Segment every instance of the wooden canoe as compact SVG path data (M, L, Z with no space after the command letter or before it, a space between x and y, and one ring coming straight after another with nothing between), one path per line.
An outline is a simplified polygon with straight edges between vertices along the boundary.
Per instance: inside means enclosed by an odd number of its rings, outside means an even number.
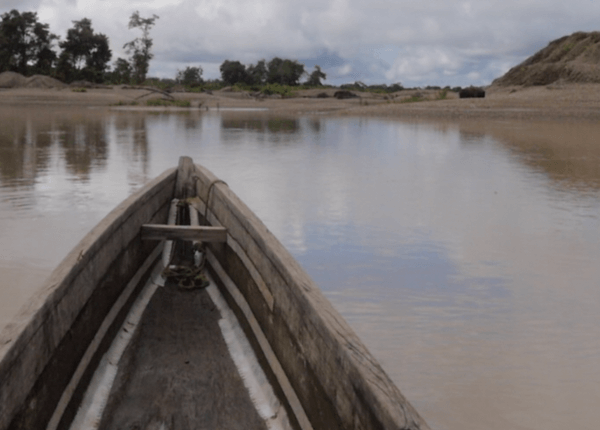
M254 428L335 429L429 429L352 330L290 254L241 200L206 168L193 164L190 158L182 157L178 168L168 170L118 206L77 245L15 319L0 334L0 429L58 429L81 428L147 429ZM258 406L257 396L245 388L255 372L239 373L222 325L225 312L235 315L275 398L270 408ZM175 252L183 260L191 255L205 256L210 288L184 288L165 281L163 267ZM112 385L103 386L106 395L95 418L81 421L82 410L89 407L101 369L113 365ZM184 226L168 225L173 199L180 201L178 212L190 211ZM115 339L130 338L114 359ZM279 426L278 418L286 415L289 423ZM202 240L203 247L189 245Z

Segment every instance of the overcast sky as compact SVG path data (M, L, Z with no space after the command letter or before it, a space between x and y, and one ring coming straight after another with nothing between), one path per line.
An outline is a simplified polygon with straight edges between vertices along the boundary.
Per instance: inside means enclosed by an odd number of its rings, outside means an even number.
M486 85L556 38L578 31L600 30L600 0L420 0L152 0L0 0L0 14L15 8L21 11L36 11L40 20L50 25L50 30L63 38L75 19L90 18L95 31L109 36L114 59L125 56L122 45L139 35L139 31L127 29L130 14L138 9L143 17L160 16L151 32L155 57L151 62L149 76L174 77L177 71L188 66L202 66L204 79L219 78L219 64L228 59L248 64L275 57L298 59L310 73L316 63L328 74L325 82L336 85L358 81L369 84L401 82L405 87L432 85L450 86Z

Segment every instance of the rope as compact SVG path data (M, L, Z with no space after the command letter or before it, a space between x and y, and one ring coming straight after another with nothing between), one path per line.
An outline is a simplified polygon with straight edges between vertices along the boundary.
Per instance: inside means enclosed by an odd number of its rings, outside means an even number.
M207 216L208 209L210 198L211 192L213 188L217 183L221 183L227 186L229 185L224 181L220 179L216 179L209 184L205 206L205 210L204 215L205 220L208 221Z
M163 277L173 279L177 284L179 288L185 289L204 288L210 283L203 272L206 264L206 244L202 242L196 242L192 251L201 253L201 258L198 264L194 268L180 267L173 268L168 264L163 272ZM205 206L204 219L208 221L207 217L210 198L214 185L221 183L228 186L223 180L217 179L209 184ZM184 200L179 200L177 206L181 206L190 207L188 203ZM176 214L176 220L175 224L181 224L179 209ZM195 175L192 178L195 184L201 179ZM184 189L185 197L187 197L187 189Z

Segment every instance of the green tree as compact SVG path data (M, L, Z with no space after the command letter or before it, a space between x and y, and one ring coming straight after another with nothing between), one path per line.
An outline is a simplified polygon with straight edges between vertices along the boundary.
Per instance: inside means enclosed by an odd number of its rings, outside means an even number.
M195 87L199 86L203 83L202 76L203 71L201 67L192 67L188 66L182 71L178 71L176 78L176 82L181 85L183 85Z
M238 61L233 61L225 60L220 67L221 75L223 82L227 85L233 85L237 83L249 83L249 77L246 68L243 64Z
M136 83L140 84L144 82L149 69L149 63L153 56L151 52L153 41L149 36L150 29L155 25L155 21L159 18L156 14L148 18L142 18L137 10L131 15L129 23L129 29L138 28L142 31L142 37L129 42L124 45L124 48L130 56L130 62L132 70L132 80Z
M111 73L111 82L114 84L130 84L132 72L130 63L126 60L122 58L119 58L115 61L113 69Z
M13 71L26 75L37 74L50 74L56 58L56 54L51 46L58 37L50 32L48 24L39 23L36 12L20 12L16 10L12 10L1 15L0 28L0 72L7 71Z
M392 84L388 88L389 92L394 92L403 90L404 88L400 82Z
M62 50L59 59L57 69L57 76L68 82L84 79L94 82L102 82L110 60L112 56L112 52L109 48L108 39L104 34L94 33L91 20L86 18L77 21L73 21L73 27L67 31L67 36L65 40L59 43Z
M268 70L267 75L267 83L277 83L283 85L289 85L291 86L298 85L300 77L305 73L304 65L297 62L296 60L282 59L275 57L267 65Z
M267 69L265 59L258 61L256 65L251 65L246 68L249 79L249 83L255 85L262 85L266 83L267 77Z
M315 64L315 69L311 74L307 82L306 81L306 85L313 86L322 86L321 79L326 80L326 75L325 73L321 71L320 66L316 65Z

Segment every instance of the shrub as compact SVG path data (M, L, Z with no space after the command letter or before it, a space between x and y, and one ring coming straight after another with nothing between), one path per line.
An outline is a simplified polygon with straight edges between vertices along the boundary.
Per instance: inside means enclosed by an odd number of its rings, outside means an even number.
M120 101L112 105L115 106L135 106L139 104L137 101L126 102Z
M184 107L188 108L192 105L191 104L189 100L175 100L155 99L151 99L146 102L147 107L148 106L154 106L177 107Z
M203 69L200 67L192 67L188 66L182 71L178 71L176 79L177 83L186 87L200 87L203 82L202 77Z
M261 93L267 95L280 95L283 97L291 97L295 95L295 94L291 87L287 85L283 85L275 83L265 85L261 90Z

